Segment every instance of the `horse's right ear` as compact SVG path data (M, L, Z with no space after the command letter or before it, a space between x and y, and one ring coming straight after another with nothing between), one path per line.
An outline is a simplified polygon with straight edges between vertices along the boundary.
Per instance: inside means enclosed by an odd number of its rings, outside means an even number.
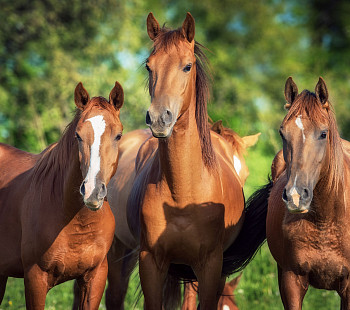
M78 109L83 110L84 110L90 99L88 92L86 90L81 82L79 82L75 89L74 98L75 103Z
M219 134L221 134L223 129L222 120L220 120L216 122L212 125L211 130Z
M150 38L150 39L154 41L157 36L158 35L160 31L160 27L158 22L155 18L152 12L150 12L147 18L147 31Z
M286 82L285 87L284 95L287 102L285 106L286 109L289 109L293 103L296 98L298 94L298 90L297 86L293 80L292 77L289 77Z
M242 272L241 274L229 282L228 285L231 287L232 291L233 292L236 288L237 287L242 276Z
M116 81L115 84L114 88L111 91L109 97L109 103L113 105L114 106L116 110L118 110L123 106L124 100L124 94L123 89L119 82Z

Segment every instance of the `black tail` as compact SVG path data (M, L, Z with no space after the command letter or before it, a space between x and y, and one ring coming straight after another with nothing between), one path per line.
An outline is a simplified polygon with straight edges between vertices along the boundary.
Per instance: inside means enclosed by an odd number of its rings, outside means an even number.
M272 181L269 177L269 182L252 194L246 203L245 214L245 219L241 230L237 238L234 242L224 253L222 273L226 276L244 269L254 257L258 249L259 249L266 239L266 222L268 202L270 191L273 185Z

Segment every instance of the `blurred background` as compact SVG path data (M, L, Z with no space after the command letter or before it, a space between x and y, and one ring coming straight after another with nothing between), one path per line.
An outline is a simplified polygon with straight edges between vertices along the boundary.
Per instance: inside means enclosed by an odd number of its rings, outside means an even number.
M224 125L233 129L243 136L262 132L257 146L250 150L247 159L250 172L245 191L247 197L259 186L266 182L273 156L282 146L277 130L284 116L284 85L288 76L292 76L301 91L305 88L313 91L320 75L325 79L336 113L341 136L350 139L350 2L346 0L287 0L254 0L203 0L199 1L181 0L172 1L158 0L84 0L45 0L0 0L0 141L30 152L40 152L49 144L58 140L65 127L72 119L75 106L73 96L75 87L81 80L91 96L101 95L107 98L116 80L122 84L125 94L125 104L120 115L126 132L138 128L145 128L145 114L150 102L145 82L147 73L143 65L152 45L146 33L146 17L151 10L160 23L174 28L181 27L187 11L191 12L196 21L196 40L208 48L207 55L211 63L212 75L212 97L208 109L210 117L215 121L221 119ZM282 309L277 282L275 264L265 244L252 263L246 269L236 293L239 309ZM318 291L311 289L305 298L304 309L330 309L339 308L339 299L334 292ZM23 280L9 279L7 291L0 309L25 309ZM72 298L71 288L72 283L68 282L53 289L47 297L47 309L70 309ZM142 310L142 301L133 305L138 275L134 276L129 292L126 309L134 307Z

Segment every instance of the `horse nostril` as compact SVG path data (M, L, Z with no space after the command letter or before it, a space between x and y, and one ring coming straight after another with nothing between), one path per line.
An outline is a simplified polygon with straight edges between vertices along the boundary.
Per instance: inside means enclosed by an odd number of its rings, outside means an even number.
M161 118L162 122L166 125L172 124L171 123L173 119L172 113L171 111L167 109L162 115Z
M307 199L309 198L310 194L309 195L309 190L306 188L304 188L302 194L302 199L306 200Z
M83 181L80 187L80 192L82 196L85 196L85 181Z
M146 123L149 127L150 125L151 127L152 123L149 112L148 110L146 113Z
M101 186L101 188L99 192L98 197L99 199L103 199L107 194L107 189L105 183L102 183Z
M286 203L288 201L287 192L286 194L286 189L284 188L282 196L282 198Z

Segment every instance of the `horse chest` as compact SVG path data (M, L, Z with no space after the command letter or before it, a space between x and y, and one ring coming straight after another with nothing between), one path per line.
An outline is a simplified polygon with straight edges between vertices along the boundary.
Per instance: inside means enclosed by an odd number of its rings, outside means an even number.
M304 223L295 224L284 226L284 234L287 239L285 245L289 247L287 260L296 274L307 275L311 285L317 288L335 290L345 286L344 282L348 278L350 270L350 257L345 253L350 252L344 246L342 241L344 237L343 233L337 226L331 226L325 229L319 229L312 225Z

